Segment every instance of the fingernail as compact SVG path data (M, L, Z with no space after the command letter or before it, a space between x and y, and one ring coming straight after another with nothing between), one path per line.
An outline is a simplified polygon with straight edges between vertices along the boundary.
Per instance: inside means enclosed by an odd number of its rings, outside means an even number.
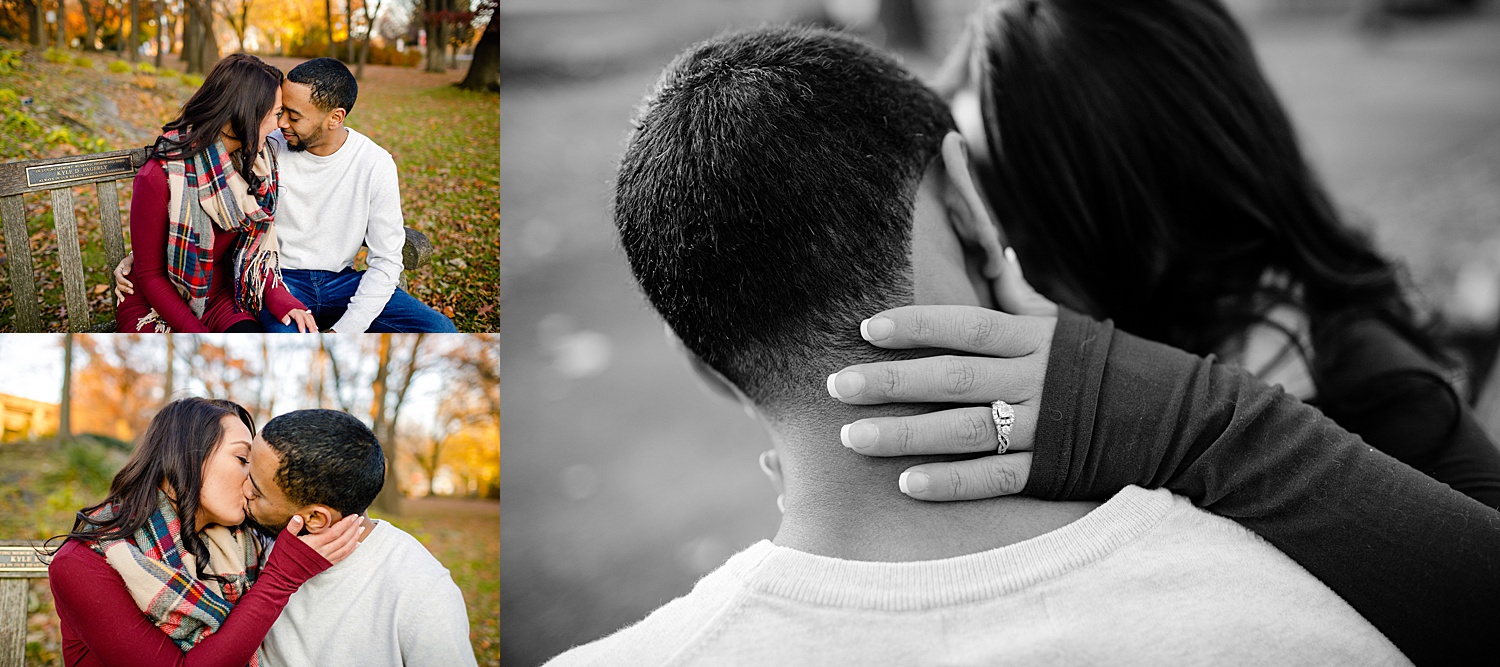
M852 397L862 392L865 385L865 378L862 373L851 371L842 371L829 375L827 382L828 393L834 398L843 399ZM842 382L838 379L842 377Z
M888 318L880 316L863 320L860 329L863 338L868 341L873 342L883 340L890 337L894 331L894 322Z
M909 495L925 491L929 483L929 478L925 473L908 471L904 471L899 477L898 484L902 492Z
M1004 254L1008 261L1014 264L1018 264L1018 260L1013 247L1005 247Z
M878 427L871 424L858 422L842 426L840 435L842 443L852 449L861 450L873 446L878 442L879 434Z

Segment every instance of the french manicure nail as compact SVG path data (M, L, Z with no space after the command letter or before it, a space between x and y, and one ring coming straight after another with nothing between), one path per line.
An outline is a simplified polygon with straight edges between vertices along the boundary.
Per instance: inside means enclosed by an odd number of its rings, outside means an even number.
M889 338L894 333L894 322L888 318L882 316L878 316L864 320L861 324L861 333L863 338L871 343Z
M843 426L840 434L842 443L851 449L862 450L870 447L878 443L879 433L878 427L871 424L858 422Z
M903 493L910 495L925 491L929 483L929 478L925 473L908 471L904 471L900 476L898 481L898 485Z
M842 371L829 376L828 383L829 392L834 398L845 399L853 397L861 393L865 386L865 377L862 373L851 371Z

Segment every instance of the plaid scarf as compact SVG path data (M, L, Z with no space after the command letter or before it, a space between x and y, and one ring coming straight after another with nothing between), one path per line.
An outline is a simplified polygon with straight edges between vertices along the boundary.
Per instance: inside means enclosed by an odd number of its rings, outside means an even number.
M259 574L260 544L248 531L212 526L198 533L210 552L207 567L200 567L193 554L182 549L180 522L173 505L164 492L158 491L157 507L144 526L129 538L95 541L90 547L102 555L123 579L133 599L146 616L185 652L218 630L234 606L242 598ZM92 520L108 520L114 516L114 507L104 506L89 514ZM226 581L199 580L199 571L217 575ZM253 658L248 665L256 667L259 663Z
M215 229L242 232L234 251L235 303L238 311L255 314L261 311L265 287L280 285L279 247L273 222L278 193L278 171L275 154L267 142L255 159L253 171L262 178L254 196L247 194L248 183L236 170L231 154L218 140L190 159L165 161L170 194L166 264L169 279L197 317L202 317L212 279ZM158 332L166 326L154 310L137 324L137 330L154 321ZM170 143L180 140L182 135L174 129L161 137Z

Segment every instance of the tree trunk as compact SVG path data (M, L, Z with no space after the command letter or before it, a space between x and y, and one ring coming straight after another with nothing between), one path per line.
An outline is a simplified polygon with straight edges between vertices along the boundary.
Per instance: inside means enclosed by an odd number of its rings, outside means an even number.
M192 46L190 47L185 43L184 54L188 63L188 73L204 74L218 59L218 46L212 30L214 14L207 0L186 0L187 15L191 19L183 30L192 34Z
M346 14L345 18L346 34L346 52L347 56L345 62L353 62L355 58L354 27L354 0L345 0L345 4Z
M134 63L139 60L139 52L138 54L140 25L138 4L140 0L126 0L129 4L130 22L130 31L128 40L125 41L127 54L126 58L128 62Z
M58 0L56 15L56 48L60 50L67 48L68 44L66 38L65 4L66 0Z
M340 368L337 357L330 348L326 353L332 373L334 397L336 403L340 408L346 412L352 412L353 408L353 396L345 400L345 393L342 388L342 382Z
M179 21L181 34L181 48L179 52L179 59L185 62L190 61L190 54L196 52L196 48L194 41L196 34L193 27L193 13L184 7Z
M47 34L45 19L45 9L43 5L43 0L30 0L30 6L32 10L30 21L30 42L36 47L41 48L46 46Z
M116 49L118 54L123 57L123 53L125 46L125 28L126 16L124 11L121 11L117 17ZM106 1L103 4L104 9L101 21L107 20L107 15L110 3ZM133 0L125 0L129 2L133 4Z
M154 67L159 70L162 66L163 51L169 49L170 42L169 40L167 46L163 46L163 37L166 36L170 40L171 31L163 10L163 4L162 0L156 0L154 4L157 19L156 42L154 61Z
M446 0L424 0L424 23L427 34L426 41L426 54L427 58L426 71L442 73L446 71L445 62L445 55L446 43L444 14L446 7Z
M372 431L379 435L385 431L385 407L388 389L387 382L391 351L391 334L380 334L376 377L373 386L373 396L371 408ZM383 487L375 501L375 505L387 514L399 514L400 508L399 490L396 474L396 453L393 442L381 441L381 446L384 452L386 461L386 473Z
M411 342L411 354L407 356L407 369L402 375L401 384L396 385L396 399L390 408L390 420L387 420L385 442L389 442L392 453L398 450L396 439L396 426L401 420L401 404L407 402L407 392L411 387L411 378L417 374L417 357L422 349L422 338L427 334L417 334ZM395 480L401 479L401 465L394 455L386 463L386 476Z
M475 48L471 65L463 81L457 85L461 88L472 90L488 90L499 92L499 65L500 61L498 7L492 11L480 39Z
M356 69L356 79L363 79L363 71L368 58L369 46L375 21L378 16L383 0L377 0L372 16L368 0L366 0L364 7L364 14L366 21L366 27L360 48Z
M66 440L72 437L71 418L71 382L73 359L74 333L66 333L64 343L64 363L59 414L59 438Z
M328 30L328 57L332 58L336 58L336 47L334 37L334 29L332 21L331 6L332 0L324 0L326 25Z
M163 404L171 402L174 389L174 379L175 359L176 358L174 333L166 333L166 366L164 376Z
M93 51L97 50L95 46L98 36L101 21L96 19L88 0L79 0L79 1L85 21L85 33L80 45L82 51ZM105 0L100 0L101 5Z

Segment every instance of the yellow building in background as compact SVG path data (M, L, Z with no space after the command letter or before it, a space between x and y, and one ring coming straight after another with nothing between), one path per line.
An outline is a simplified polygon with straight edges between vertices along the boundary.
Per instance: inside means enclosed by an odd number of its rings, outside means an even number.
M59 405L11 395L0 394L0 442L8 442L35 439L56 434L59 426Z

